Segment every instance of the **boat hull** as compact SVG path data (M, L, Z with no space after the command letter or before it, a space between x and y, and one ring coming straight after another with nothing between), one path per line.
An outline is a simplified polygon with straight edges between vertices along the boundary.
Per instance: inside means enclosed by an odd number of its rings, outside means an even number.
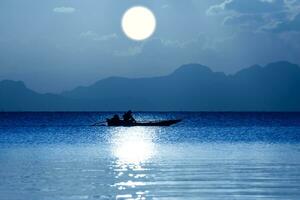
M117 123L115 123L107 122L107 126L111 126L116 127L121 126L126 127L143 126L170 126L180 122L182 120L163 120L165 121L160 121L144 122L127 123L123 121L121 121Z

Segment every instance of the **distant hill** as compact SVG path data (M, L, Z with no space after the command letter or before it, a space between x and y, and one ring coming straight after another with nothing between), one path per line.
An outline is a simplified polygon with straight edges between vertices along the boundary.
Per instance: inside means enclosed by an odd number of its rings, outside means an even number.
M264 67L256 65L240 71L233 75L226 75L222 73L211 71L208 67L197 64L193 64L183 65L171 74L167 76L150 78L141 78L133 79L117 77L113 77L101 80L90 86L86 87L79 87L71 91L65 92L59 95L47 94L40 94L27 89L22 82L6 81L0 82L0 109L7 111L104 111L126 110L130 109L144 111L252 111L300 111L300 70L299 66L283 61L270 64Z
M69 104L70 101L61 96L57 95L49 94L40 94L31 90L26 87L24 83L20 81L15 81L5 80L0 82L0 111L46 111L63 110L64 106Z

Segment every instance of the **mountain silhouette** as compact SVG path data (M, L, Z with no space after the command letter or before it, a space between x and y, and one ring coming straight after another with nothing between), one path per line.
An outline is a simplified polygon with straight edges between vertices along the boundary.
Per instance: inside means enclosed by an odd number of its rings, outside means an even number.
M300 66L283 61L263 66L255 65L231 75L227 75L219 72L214 72L207 67L199 64L190 64L182 66L167 76L148 78L136 78L132 79L119 77L113 77L101 80L90 86L86 87L79 87L73 90L62 93L58 95L48 94L40 94L30 90L21 82L9 81L4 81L0 82L0 109L7 111L117 111L132 109L143 111L300 111Z
M0 110L3 111L48 111L63 110L64 106L68 105L71 101L67 100L63 97L58 95L48 94L40 94L31 90L27 88L23 82L19 81L4 80L0 82Z

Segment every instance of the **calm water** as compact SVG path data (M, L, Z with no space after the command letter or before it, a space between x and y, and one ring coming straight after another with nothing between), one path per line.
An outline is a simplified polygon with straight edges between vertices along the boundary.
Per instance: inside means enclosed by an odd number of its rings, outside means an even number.
M112 113L0 113L0 200L57 200L98 199L223 199L296 199L300 199L300 113L271 113L267 114L253 113L137 113L135 118L144 120L153 119L173 119L180 118L185 119L180 124L165 128L146 127L124 128L93 127L88 126L98 120L103 120Z

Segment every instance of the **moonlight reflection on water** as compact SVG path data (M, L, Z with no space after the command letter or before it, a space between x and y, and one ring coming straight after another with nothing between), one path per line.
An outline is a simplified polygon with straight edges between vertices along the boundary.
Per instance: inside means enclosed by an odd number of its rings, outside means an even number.
M131 165L133 164L138 165L142 163L146 162L150 159L155 155L155 146L154 139L156 134L155 129L148 128L142 127L135 127L131 128L122 128L114 130L112 138L112 153L117 159L120 164L124 165L128 164Z
M114 164L115 178L115 184L111 186L116 187L117 191L116 199L121 199L132 198L139 199L144 199L149 191L146 188L146 186L149 181L149 177L146 172L148 170L146 164L155 156L156 152L156 146L154 142L157 133L155 128L137 127L131 128L118 128L114 129L112 133L111 144L111 151L116 160Z

